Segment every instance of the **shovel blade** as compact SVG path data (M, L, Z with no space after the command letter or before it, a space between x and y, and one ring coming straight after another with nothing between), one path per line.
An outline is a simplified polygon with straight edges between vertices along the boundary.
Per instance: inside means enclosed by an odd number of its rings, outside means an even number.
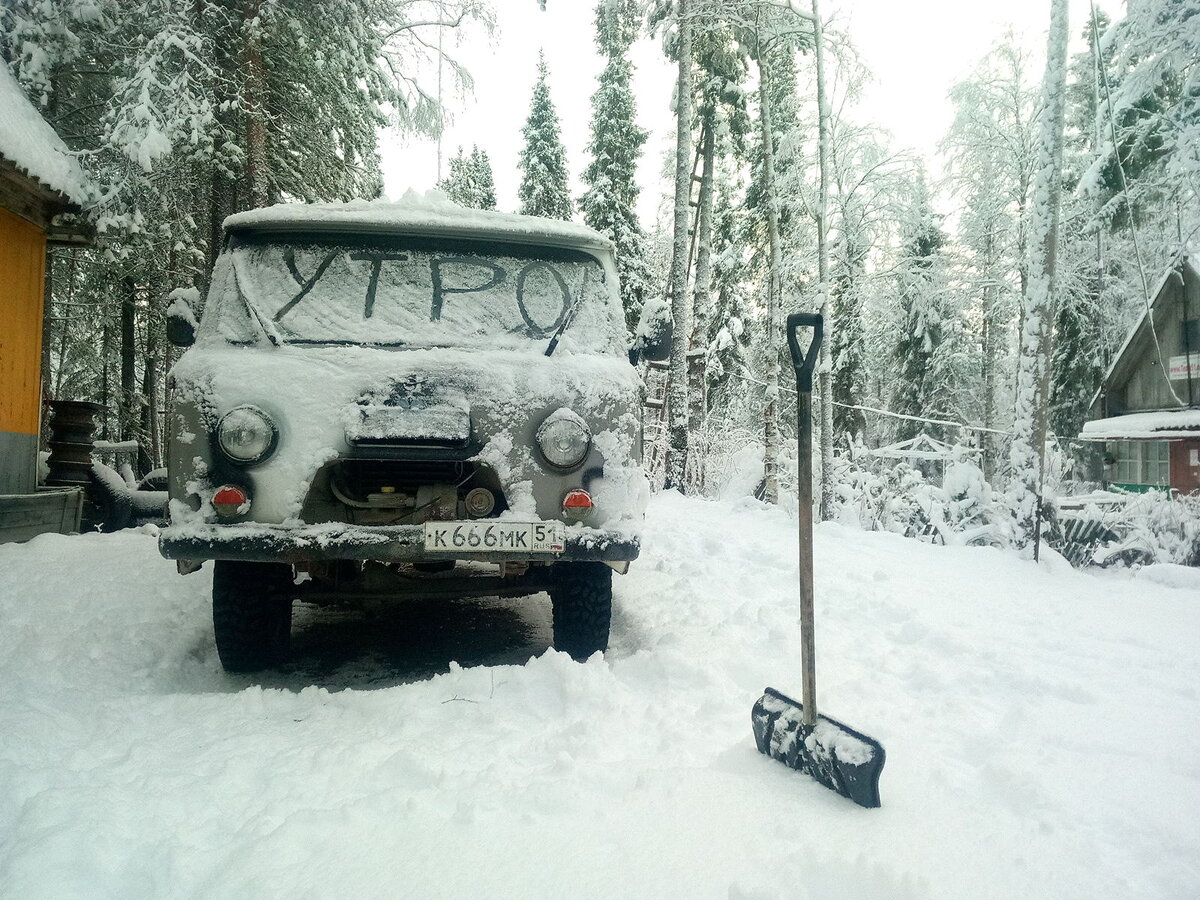
M769 686L752 709L752 722L755 739L759 751L809 775L821 784L867 809L881 806L878 783L885 760L885 750L879 742L833 719L818 714L814 725L804 725L802 705Z

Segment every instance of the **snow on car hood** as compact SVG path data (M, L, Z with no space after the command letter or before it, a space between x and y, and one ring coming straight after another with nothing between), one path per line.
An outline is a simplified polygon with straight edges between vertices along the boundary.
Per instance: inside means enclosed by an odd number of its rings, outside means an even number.
M558 518L560 496L535 489L540 481L565 477L547 470L532 441L544 417L564 407L578 413L593 431L592 454L584 469L600 466L603 474L589 484L596 510L588 525L637 532L648 498L648 486L640 462L640 382L634 369L623 358L561 352L549 358L539 352L485 351L445 348L398 350L353 346L235 346L213 341L199 344L182 357L173 369L176 402L207 410L213 421L237 405L252 404L269 413L280 431L277 449L266 462L249 470L253 480L253 520L266 523L296 523L315 473L328 461L351 453L346 430L354 431L364 405L407 382L434 385L437 393L457 399L430 412L445 417L464 397L468 405L473 439L482 445L475 458L496 471L509 502L508 517ZM176 415L176 445L185 459L203 446ZM207 472L207 461L196 455L191 463L199 480ZM172 503L172 520L179 525L188 518L180 503Z

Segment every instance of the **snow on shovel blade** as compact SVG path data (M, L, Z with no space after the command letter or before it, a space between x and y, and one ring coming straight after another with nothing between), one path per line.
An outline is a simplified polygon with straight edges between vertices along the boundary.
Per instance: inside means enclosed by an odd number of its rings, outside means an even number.
M877 741L833 719L818 714L815 725L804 725L802 705L768 686L752 709L752 726L759 751L811 776L818 782L864 807L875 808L881 806L878 783L885 760L885 750Z

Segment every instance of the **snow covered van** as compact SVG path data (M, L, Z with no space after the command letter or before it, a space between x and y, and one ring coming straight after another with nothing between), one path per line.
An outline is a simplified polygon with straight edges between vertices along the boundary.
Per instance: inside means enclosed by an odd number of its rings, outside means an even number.
M160 534L160 549L184 574L213 559L213 620L219 660L230 671L255 671L278 662L287 650L293 601L338 602L364 597L524 596L547 591L552 601L554 646L580 659L608 646L612 571L624 572L636 557L648 489L641 463L641 385L628 347L611 242L576 224L464 209L441 198L408 196L403 203L281 205L231 216L202 313L178 295L168 311L168 337L188 348L173 368L169 458L170 524ZM667 348L664 340L649 342L642 352L660 359Z

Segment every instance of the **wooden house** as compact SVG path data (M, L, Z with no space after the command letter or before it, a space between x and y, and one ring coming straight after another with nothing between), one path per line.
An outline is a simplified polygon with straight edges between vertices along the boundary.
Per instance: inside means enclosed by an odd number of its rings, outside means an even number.
M78 527L78 492L37 493L37 461L42 410L41 363L47 245L59 242L79 242L79 232L56 224L57 215L79 211L89 194L81 168L58 135L32 105L6 67L0 64L0 540L22 540L48 530L70 530Z
M1161 280L1148 311L1139 318L1113 362L1092 405L1093 420L1085 423L1080 439L1105 442L1105 480L1110 486L1127 490L1172 489L1186 493L1200 492L1200 267L1200 253L1182 253Z

